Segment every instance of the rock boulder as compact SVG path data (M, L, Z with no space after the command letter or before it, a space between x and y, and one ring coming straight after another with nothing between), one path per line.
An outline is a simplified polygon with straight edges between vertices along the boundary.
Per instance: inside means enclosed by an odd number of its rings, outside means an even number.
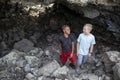
M22 40L14 44L14 49L16 49L23 52L28 52L34 48L34 44L30 41L26 39L22 39Z
M99 77L93 74L82 74L79 76L79 80L99 80Z
M39 75L50 76L53 72L59 68L60 68L60 66L58 62L54 60L55 61L53 61L50 63L46 65L39 69L38 74Z
M120 63L117 63L113 68L114 76L114 80L120 80Z
M62 66L64 67L59 68L54 72L53 72L52 76L57 77L59 78L63 76L67 76L69 70L66 66Z
M10 53L5 56L1 58L0 59L0 63L2 64L7 63L11 63L15 64L17 60L25 54L25 53L17 51L18 50L12 50Z

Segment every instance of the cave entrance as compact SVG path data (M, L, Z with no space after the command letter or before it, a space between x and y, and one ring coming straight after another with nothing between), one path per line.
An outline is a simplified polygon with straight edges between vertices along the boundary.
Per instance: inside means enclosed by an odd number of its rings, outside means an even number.
M119 45L119 39L117 42L112 32L111 31L107 31L107 29L103 26L108 26L105 24L101 25L101 23L99 23L99 20L101 16L94 19L89 18L85 17L84 18L84 14L81 10L81 14L79 11L79 13L74 10L72 10L63 4L59 3L60 4L55 4L51 12L47 13L44 17L40 19L40 21L42 24L43 25L47 25L48 27L45 31L46 34L53 33L61 33L62 31L61 32L61 27L66 24L70 26L71 28L72 33L74 33L77 38L79 34L82 33L82 29L84 25L84 24L89 23L93 24L94 26L94 28L92 32L96 37L96 39L98 43L98 45L104 45L112 47L112 49L116 49L119 50L118 46L117 48L116 45ZM95 7L97 6L93 5L89 4L91 5L87 5L94 8Z
M7 3L5 4L1 4L2 6L0 10L0 14L3 14L1 15L0 16L0 27L1 25L0 31L1 51L2 52L3 50L3 54L5 54L12 49L13 49L13 45L17 42L25 38L29 39L30 40L38 47L44 47L48 45L48 42L46 41L50 41L51 43L52 38L50 38L51 36L51 34L62 34L61 27L66 24L70 26L71 28L71 32L75 35L76 39L81 32L82 34L82 28L84 24L89 23L93 24L94 26L94 28L92 32L96 37L97 45L95 46L99 47L99 45L111 47L111 49L116 50L120 50L120 47L119 34L117 38L113 35L117 33L113 33L113 32L107 30L106 25L107 27L106 23L104 24L105 19L111 16L107 15L108 16L99 16L96 18L92 19L84 16L84 13L81 11L76 11L71 9L65 5L61 3L54 3L54 6L51 8L45 7L41 5L32 4L32 10L30 6L25 7L20 3L13 4ZM91 4L87 7L96 8L97 6L95 5L91 5ZM38 14L39 10L43 12L39 14L39 17ZM26 13L23 9L24 8L28 11ZM108 11L107 13L113 13L113 12ZM116 12L115 14L114 12L114 17L116 14L118 15ZM32 15L38 15L36 16L30 16ZM99 7L103 8L102 7L98 5L98 6ZM112 19L111 17L110 21ZM8 50L8 51L6 50L7 48ZM31 3L29 4L31 5ZM17 12L16 10L17 8ZM4 52L5 51L7 52Z

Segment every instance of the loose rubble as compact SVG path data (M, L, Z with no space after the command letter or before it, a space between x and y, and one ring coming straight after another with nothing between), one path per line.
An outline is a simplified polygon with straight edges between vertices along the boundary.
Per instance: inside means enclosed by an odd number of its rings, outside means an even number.
M0 59L0 74L1 74L0 78L3 80L16 79L18 78L18 80L24 79L25 80L62 80L62 79L69 80L81 80L85 79L94 80L113 80L113 76L114 78L114 80L118 80L120 79L119 74L119 69L120 69L119 65L120 61L119 60L120 56L120 52L116 51L107 51L102 54L102 52L99 56L99 54L94 55L91 57L89 59L87 63L81 66L81 73L80 75L76 74L75 70L73 69L68 65L69 63L67 65L63 66L60 64L60 60L55 58L55 56L59 56L56 45L50 45L44 49L38 48L37 47L25 53L14 49L8 54ZM113 71L114 75L110 73ZM8 71L11 71L11 73L8 73ZM105 50L106 49L102 50L105 51ZM10 74L12 73L13 75ZM56 54L58 55L55 55ZM7 65L9 66L6 66ZM4 66L6 67L3 67ZM2 74L3 73L5 74Z

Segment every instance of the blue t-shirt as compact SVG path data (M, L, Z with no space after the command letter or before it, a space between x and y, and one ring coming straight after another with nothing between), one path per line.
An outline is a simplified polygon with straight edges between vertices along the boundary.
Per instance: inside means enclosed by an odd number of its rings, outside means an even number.
M72 42L74 42L74 38L73 35L70 34L67 39L64 35L60 36L59 41L61 43L62 51L63 52L67 53L72 51Z
M78 51L81 55L88 55L91 44L92 45L96 44L94 35L91 34L87 35L83 34L85 33L81 33L78 38L77 40L80 44L80 48L79 46Z

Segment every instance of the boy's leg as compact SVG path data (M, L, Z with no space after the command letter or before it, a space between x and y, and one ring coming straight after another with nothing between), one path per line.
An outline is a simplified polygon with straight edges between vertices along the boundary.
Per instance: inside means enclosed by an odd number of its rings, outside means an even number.
M81 73L79 72L80 70L79 71L80 67L81 63L82 64L83 59L83 55L78 55L77 66L76 71L79 75Z
M63 53L62 51L61 57L61 61L64 66L68 58L68 54L67 53Z
M73 64L72 67L74 70L77 66L76 61L76 55L74 53L73 56L69 59L72 63ZM71 54L71 53L70 52L70 54ZM69 54L69 56L70 56L70 55Z
M83 60L83 55L79 55L78 57L77 64L80 66L82 64Z
M76 57L74 53L73 56L69 59L73 64L74 62L75 67L76 65Z
M88 59L88 55L84 55L83 58L83 63L86 63Z

